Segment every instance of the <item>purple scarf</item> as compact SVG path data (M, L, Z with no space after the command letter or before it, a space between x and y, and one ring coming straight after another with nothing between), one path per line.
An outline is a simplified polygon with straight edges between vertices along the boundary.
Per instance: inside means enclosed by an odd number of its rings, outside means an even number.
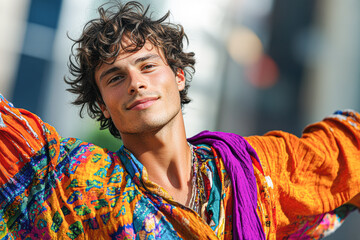
M230 133L204 131L187 140L193 145L206 144L212 146L220 155L224 163L226 170L230 177L233 188L233 239L265 239L265 235L256 210L257 206L257 188L251 156L255 158L261 166L257 155L255 151L247 141L241 136L231 133Z

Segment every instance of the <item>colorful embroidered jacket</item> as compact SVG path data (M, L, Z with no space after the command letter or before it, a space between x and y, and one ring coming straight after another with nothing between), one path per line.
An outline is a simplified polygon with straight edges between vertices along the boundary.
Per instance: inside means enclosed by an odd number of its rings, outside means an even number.
M118 239L178 239L232 239L232 201L233 189L221 158L212 147L205 145L193 146L198 160L199 178L203 183L202 193L204 197L200 214L176 202L159 186L148 180L146 169L123 147L117 152L111 152L88 143L72 138L61 138L53 128L28 111L15 108L0 95L0 239ZM351 203L359 207L359 197L355 197L359 192L358 166L359 144L358 115L354 113L339 113L335 116L309 127L302 139L283 132L273 132L264 137L252 137L246 138L258 154L262 168L254 160L254 173L257 184L257 212L267 239L304 236L319 237L336 223L341 221L348 212L354 209L343 204L352 199Z

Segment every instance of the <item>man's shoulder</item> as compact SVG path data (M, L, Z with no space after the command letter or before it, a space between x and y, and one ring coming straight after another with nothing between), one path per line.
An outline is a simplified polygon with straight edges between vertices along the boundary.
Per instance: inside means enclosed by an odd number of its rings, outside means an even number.
M123 172L124 167L121 162L118 155L114 152L110 151L105 148L102 148L91 143L85 142L75 138L62 138L60 141L60 154L58 164L67 165L69 170L69 174L82 174L86 173L87 176L92 176L100 181L115 171Z

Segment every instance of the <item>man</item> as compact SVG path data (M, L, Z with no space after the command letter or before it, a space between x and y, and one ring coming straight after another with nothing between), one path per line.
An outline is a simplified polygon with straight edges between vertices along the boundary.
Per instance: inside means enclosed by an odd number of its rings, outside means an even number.
M360 150L359 115L354 112L339 112L321 122L308 127L301 138L279 131L269 133L265 136L253 136L245 139L234 134L205 131L187 140L182 114L182 105L190 101L187 95L188 84L195 61L194 54L183 52L183 41L186 36L181 26L164 22L169 14L155 21L147 17L147 10L135 1L106 10L99 8L100 18L90 21L74 45L75 52L70 62L70 71L73 77L66 80L70 85L70 91L79 95L74 104L87 108L91 116L99 121L103 129L108 128L115 137L121 137L124 144L116 153L73 138L61 138L53 128L28 111L14 108L5 98L0 98L0 157L1 161L0 216L0 236L5 239L19 238L42 239L232 239L318 238L339 224L349 212L360 206L360 183L358 158Z

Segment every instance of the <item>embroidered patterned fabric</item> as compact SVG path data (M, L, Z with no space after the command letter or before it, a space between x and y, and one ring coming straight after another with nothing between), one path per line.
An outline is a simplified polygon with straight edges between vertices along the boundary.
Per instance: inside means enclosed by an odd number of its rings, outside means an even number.
M329 235L339 228L345 219L352 211L356 210L355 206L349 204L345 204L341 206L330 212L310 217L305 217L302 221L298 221L298 225L293 227L299 229L288 237L290 239L321 239Z
M24 239L28 237L35 239L86 239L94 236L98 239L121 239L127 238L152 239L197 239L201 238L214 239L232 239L231 208L231 186L223 165L212 148L205 146L194 146L199 174L204 187L199 190L204 198L201 204L201 217L192 210L176 202L159 186L148 180L146 169L123 146L116 154L88 143L72 138L60 138L54 129L34 115L24 110L14 108L1 97L0 157L1 161L0 184L0 238L9 239Z

